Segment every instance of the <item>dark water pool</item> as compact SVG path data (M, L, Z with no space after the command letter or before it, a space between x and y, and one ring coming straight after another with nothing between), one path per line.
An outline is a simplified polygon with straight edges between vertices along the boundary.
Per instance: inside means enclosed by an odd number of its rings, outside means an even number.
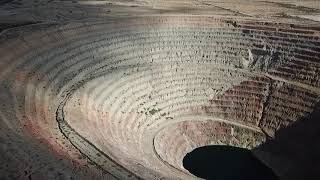
M274 173L270 168L265 165L260 161L252 154L250 150L245 149L236 147L229 146L215 145L210 146L206 146L198 148L189 153L184 157L183 162L184 167L191 173L196 176L204 179L213 180L278 180L277 176Z

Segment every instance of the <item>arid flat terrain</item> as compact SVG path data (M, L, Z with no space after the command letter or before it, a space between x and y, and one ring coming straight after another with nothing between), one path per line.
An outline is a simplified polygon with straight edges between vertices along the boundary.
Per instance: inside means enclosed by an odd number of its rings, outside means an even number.
M165 0L103 0L99 1L81 0L64 1L52 0L0 0L0 180L40 180L117 179L176 180L199 179L183 167L183 159L186 154L199 147L214 145L227 145L251 150L255 157L268 167L282 180L312 179L320 176L320 67L320 0Z

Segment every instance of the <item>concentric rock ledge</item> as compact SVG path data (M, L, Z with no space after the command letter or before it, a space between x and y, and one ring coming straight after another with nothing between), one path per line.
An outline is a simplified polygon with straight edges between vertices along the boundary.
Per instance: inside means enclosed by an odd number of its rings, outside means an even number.
M197 179L183 168L182 161L184 155L197 147L215 144L222 144L252 149L256 156L270 167L283 179L292 179L309 174L316 173L316 166L307 170L299 168L317 156L318 147L314 147L310 150L306 147L318 133L301 135L298 142L280 143L290 136L285 133L297 124L313 121L318 112L320 95L319 27L300 24L275 23L250 19L236 19L205 17L172 16L168 17L156 17L130 18L117 21L97 21L81 23L49 24L31 25L9 31L1 35L0 51L1 57L0 67L1 137L11 138L11 142L5 142L2 149L5 154L1 160L9 163L1 165L0 173L6 178L22 178L31 173L38 177L48 176L52 178L59 176L85 178L90 176L109 179ZM11 173L12 165L21 163L21 173ZM35 162L49 162L37 166ZM297 157L305 156L303 163ZM39 155L35 157L26 155L30 153ZM80 169L73 171L74 166ZM320 127L314 124L315 129Z

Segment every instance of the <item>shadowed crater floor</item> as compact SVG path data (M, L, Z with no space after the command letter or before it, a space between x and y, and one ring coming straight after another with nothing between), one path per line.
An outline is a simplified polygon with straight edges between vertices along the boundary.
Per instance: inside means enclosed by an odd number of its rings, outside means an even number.
M211 180L217 180L221 179L226 180L247 180L251 179L270 180L277 180L277 177L270 168L265 165L254 156L251 151L243 148L234 147L230 146L218 145L214 145L210 146L205 146L197 148L191 152L186 155L183 160L183 165L189 172L198 177Z

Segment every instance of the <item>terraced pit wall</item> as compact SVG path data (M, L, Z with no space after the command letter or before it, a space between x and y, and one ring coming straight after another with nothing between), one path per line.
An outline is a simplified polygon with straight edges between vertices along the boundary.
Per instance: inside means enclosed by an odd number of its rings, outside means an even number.
M250 18L193 17L189 16L150 17L128 18L115 21L101 21L36 24L10 30L1 34L0 52L1 56L0 67L1 136L2 140L0 174L5 179L32 178L61 179L168 179L198 179L183 168L182 161L185 154L200 146L216 144L236 146L251 149L259 159L268 165L282 179L297 179L317 175L318 162L313 160L319 157L315 138L319 136L318 125L315 118L319 111L320 80L319 45L319 26L300 23L275 22ZM308 134L299 126L309 128Z

